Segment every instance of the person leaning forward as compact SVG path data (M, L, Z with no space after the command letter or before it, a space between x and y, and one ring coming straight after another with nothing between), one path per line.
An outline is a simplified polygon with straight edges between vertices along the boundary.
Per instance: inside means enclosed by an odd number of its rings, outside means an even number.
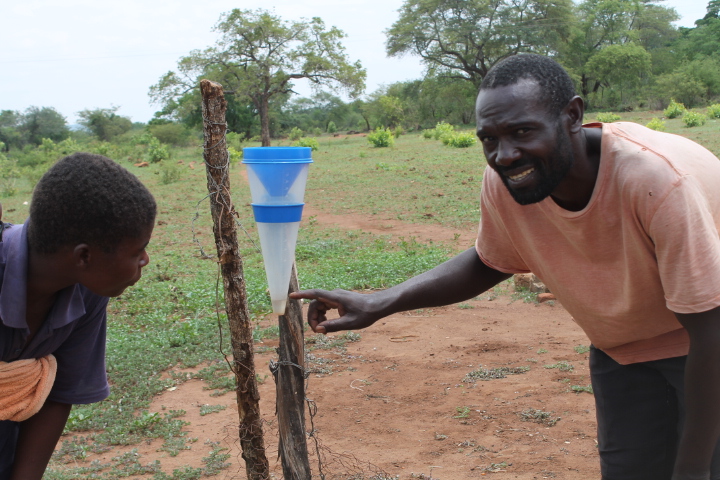
M590 367L597 412L600 467L603 480L671 480L720 479L720 455L717 448L720 427L720 161L706 149L682 137L654 131L633 123L583 124L584 102L575 92L570 76L553 60L539 55L523 54L507 58L493 67L481 84L476 105L477 132L490 168L485 171L481 199L481 221L475 247L424 273L387 290L366 294L340 290L307 290L291 294L295 299L311 299L307 319L313 331L321 333L366 328L385 316L401 311L445 305L471 299L515 273L534 272L543 280L591 340ZM337 308L340 318L329 319L326 312Z
M105 367L106 311L108 298L117 296L140 279L143 268L150 262L146 249L154 226L156 203L149 191L135 176L113 161L99 155L76 153L60 160L41 178L34 190L29 219L22 225L4 225L0 247L0 480L40 480L67 420L72 405L101 401L110 394Z

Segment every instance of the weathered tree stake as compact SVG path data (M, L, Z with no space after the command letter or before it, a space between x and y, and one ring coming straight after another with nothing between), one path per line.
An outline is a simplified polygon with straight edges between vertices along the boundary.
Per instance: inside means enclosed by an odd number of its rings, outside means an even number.
M276 404L279 433L279 452L282 462L284 480L311 480L312 476L309 464L304 416L305 400L305 371L304 338L301 301L289 299L285 314L279 316L279 326L280 340L278 350L279 362L272 370L276 384ZM288 291L298 291L298 282L294 264Z
M202 96L202 107L204 122L204 154L214 233L219 263L223 280L226 309L230 330L233 355L233 369L236 376L237 387L236 391L239 417L239 437L246 465L247 479L252 480L269 480L269 465L266 455L259 406L259 396L255 374L252 327L249 317L242 261L239 255L233 206L229 189L229 160L225 141L226 125L225 115L227 106L221 85L204 79L200 84Z

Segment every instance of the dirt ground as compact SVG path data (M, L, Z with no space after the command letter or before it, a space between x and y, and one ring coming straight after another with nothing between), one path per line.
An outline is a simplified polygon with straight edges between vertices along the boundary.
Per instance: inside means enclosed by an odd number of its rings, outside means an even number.
M313 349L306 395L318 408L311 422L321 447L322 472L326 478L378 479L382 478L450 480L494 477L502 479L599 479L593 397L582 389L590 384L586 353L579 347L589 342L560 304L523 302L506 292L484 294L480 298L453 306L396 314L359 333L361 338L335 350ZM138 447L145 461L159 459L167 473L182 465L202 466L201 459L208 454L207 439L229 448L231 466L219 474L218 478L247 479L238 440L238 416L233 392L213 398L200 380L191 380L155 398L150 411L185 410L188 435L199 439L194 446L175 457L157 451L160 442ZM458 241L456 231L432 226L404 225L390 219L327 214L307 206L304 217L336 227L366 230L425 241ZM275 478L283 478L277 454L277 425L275 419L275 387L268 369L270 361L277 358L272 341L258 345L257 373L266 379L260 386L268 455ZM468 373L503 368L516 372L503 378L467 380ZM199 416L202 405L227 406L223 411ZM459 240L470 245L475 232L463 232ZM316 455L312 455L314 478L320 478ZM316 444L312 438L308 446L314 453Z

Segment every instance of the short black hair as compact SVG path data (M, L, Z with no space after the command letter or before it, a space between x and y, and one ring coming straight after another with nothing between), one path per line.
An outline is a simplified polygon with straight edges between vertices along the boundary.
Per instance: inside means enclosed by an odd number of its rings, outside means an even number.
M534 54L518 54L506 58L494 65L484 78L480 86L480 91L497 87L513 85L524 79L535 81L540 87L543 103L547 104L550 112L558 115L562 110L576 94L575 86L568 73L554 60L545 56Z
M30 248L35 252L48 254L57 252L61 246L85 243L100 248L109 253L114 252L121 242L129 238L138 238L153 226L156 214L156 203L152 195L136 176L109 158L100 155L80 152L62 158L46 172L35 187L30 208L30 218L28 237Z

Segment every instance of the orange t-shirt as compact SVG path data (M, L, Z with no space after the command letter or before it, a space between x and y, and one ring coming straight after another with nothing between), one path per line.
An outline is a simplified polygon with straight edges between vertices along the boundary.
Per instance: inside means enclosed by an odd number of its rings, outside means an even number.
M508 273L533 272L541 278L585 332L592 343L622 364L668 358L688 354L689 338L673 313L699 313L720 306L720 161L705 148L683 137L654 131L633 123L588 124L588 128L602 128L601 156L598 176L591 200L582 211L572 212L561 208L549 197L536 204L521 206L514 201L496 173L490 167L485 170L481 200L482 214L476 248L482 261L492 268Z

